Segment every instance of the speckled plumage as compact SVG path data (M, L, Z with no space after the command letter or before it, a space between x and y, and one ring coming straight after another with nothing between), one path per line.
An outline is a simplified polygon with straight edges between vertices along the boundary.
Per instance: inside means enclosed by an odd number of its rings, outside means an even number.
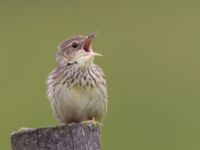
M86 48L88 48L88 53L83 47L86 42L85 42L89 36L77 36L67 40L63 41L58 47L57 58L58 65L49 75L47 80L48 90L47 92L52 109L55 117L58 121L62 123L79 122L89 120L94 117L97 121L101 121L106 113L107 105L107 90L105 77L100 67L93 63L94 56L90 45ZM80 47L75 49L70 47L74 41L78 42L80 45ZM80 55L77 57L75 56Z

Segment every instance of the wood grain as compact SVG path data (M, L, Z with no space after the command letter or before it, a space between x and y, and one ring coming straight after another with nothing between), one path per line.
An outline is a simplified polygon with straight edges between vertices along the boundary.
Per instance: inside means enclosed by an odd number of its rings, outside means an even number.
M75 123L77 124L72 124L55 127L51 127L41 128L34 129L20 130L17 132L11 134L11 141L12 149L15 150L100 150L100 129L99 127L91 126L90 125Z

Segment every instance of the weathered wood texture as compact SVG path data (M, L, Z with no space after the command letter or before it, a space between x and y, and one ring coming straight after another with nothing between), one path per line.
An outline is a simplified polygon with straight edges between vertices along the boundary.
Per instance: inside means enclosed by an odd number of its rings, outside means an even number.
M72 124L68 125L65 125L57 127L52 127L33 129L24 130L16 132L11 135L11 139L12 149L15 150L100 150L100 131L99 127L90 126L82 124Z

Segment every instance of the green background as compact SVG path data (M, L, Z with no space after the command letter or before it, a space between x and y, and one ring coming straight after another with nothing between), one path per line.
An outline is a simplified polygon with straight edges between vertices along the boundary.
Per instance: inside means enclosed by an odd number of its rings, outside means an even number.
M21 127L42 127L57 124L53 118L48 101L45 95L46 89L45 80L48 74L55 66L55 61L54 57L57 45L62 40L74 34L88 34L94 31L98 31L98 35L93 44L94 49L98 52L105 56L95 60L103 69L107 77L108 84L109 102L108 114L104 122L104 126L102 130L102 149L108 150L200 150L200 144L200 27L200 1L196 0L185 1L171 0L150 1L146 0L97 1L93 0L75 1L60 0L56 1L50 0L35 1L27 0L23 0L0 2L0 97L0 150L10 150L9 134Z

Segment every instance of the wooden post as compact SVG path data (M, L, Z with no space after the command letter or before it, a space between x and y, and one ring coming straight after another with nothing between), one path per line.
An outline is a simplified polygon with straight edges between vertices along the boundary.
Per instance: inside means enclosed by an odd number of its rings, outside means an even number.
M78 124L73 124L65 125L57 127L52 127L42 128L21 130L17 132L11 134L11 139L12 149L15 150L100 150L100 129L99 127L89 126L85 124L81 124L77 123Z

